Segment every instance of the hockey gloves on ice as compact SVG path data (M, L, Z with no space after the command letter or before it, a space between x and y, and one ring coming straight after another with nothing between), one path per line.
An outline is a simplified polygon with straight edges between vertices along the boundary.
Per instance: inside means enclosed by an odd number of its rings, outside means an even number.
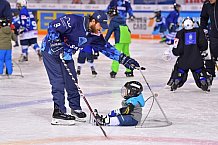
M135 60L131 58L130 57L125 55L125 54L122 53L119 58L119 63L122 64L127 68L131 70L133 70L137 67L140 67L139 63Z

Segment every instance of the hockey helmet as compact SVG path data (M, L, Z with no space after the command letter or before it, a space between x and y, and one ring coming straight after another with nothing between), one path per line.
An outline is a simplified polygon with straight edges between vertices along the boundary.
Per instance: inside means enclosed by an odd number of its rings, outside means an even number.
M192 18L188 17L187 17L183 20L182 25L182 27L186 30L190 30L194 28L194 22Z
M107 12L107 14L111 17L118 15L118 12L117 7L114 7L110 8Z
M10 26L10 21L7 19L3 18L1 19L0 20L0 25L1 27Z
M141 83L137 81L129 81L131 82L127 82L122 88L121 91L121 95L124 99L128 99L132 97L136 97L141 94L142 90L143 92L143 87Z
M181 9L181 5L177 3L174 3L173 5L174 9L178 11L179 9L180 7Z
M18 9L22 9L20 8L25 6L26 8L27 4L27 0L17 0L16 5Z

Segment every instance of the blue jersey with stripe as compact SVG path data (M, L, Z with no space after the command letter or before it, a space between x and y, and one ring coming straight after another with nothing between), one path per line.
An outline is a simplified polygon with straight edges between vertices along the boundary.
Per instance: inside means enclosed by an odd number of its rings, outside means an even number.
M21 24L20 22L20 27L24 28L24 32L27 32L33 30L37 30L37 24L35 19L33 13L28 11L27 7L23 6L25 7L22 7L20 11L19 17Z
M133 12L130 2L130 0L111 0L110 4L108 6L107 10L111 9L109 8L117 7L117 9L119 13L120 16L124 18L128 17L127 16L127 12L129 15L129 16L133 16Z
M46 51L52 54L51 52L50 45L48 41L53 34L57 34L57 38L60 37L61 41L65 43L64 47L64 53L68 53L68 55L66 56L71 56L71 57L64 57L65 60L69 60L72 59L72 54L73 51L81 50L86 47L84 46L90 45L94 50L99 51L108 57L114 60L119 61L120 52L116 50L117 49L107 42L105 40L102 34L93 34L87 31L88 19L88 18L72 14L68 14L61 17L49 23L48 33L42 43L42 47L41 49L42 51ZM68 49L74 50L72 51L68 51ZM84 51L86 51L85 48Z

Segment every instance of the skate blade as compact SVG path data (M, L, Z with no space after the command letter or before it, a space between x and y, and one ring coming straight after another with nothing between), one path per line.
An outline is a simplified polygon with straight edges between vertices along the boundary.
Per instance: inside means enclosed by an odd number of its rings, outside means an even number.
M55 119L53 118L51 122L51 125L61 125L68 126L75 125L75 121L73 120L67 120L59 119Z
M82 122L86 122L86 118L79 118L75 115L74 114L75 120L75 121Z

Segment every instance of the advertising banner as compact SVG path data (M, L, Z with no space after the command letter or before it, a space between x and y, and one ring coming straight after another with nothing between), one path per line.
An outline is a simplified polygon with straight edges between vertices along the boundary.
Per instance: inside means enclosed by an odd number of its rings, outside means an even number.
M134 0L134 4L172 4L176 2L176 0Z

